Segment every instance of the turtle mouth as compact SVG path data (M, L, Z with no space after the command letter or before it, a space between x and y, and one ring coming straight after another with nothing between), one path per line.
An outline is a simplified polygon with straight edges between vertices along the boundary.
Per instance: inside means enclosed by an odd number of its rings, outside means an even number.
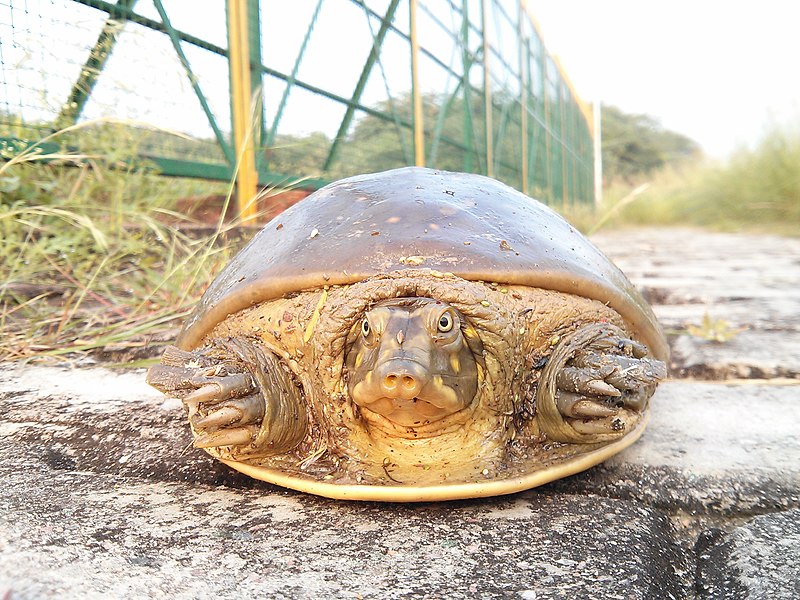
M417 397L409 399L382 397L372 402L365 408L382 416L398 425L414 427L426 425L439 420L457 411L445 406L441 406L434 402Z
M444 387L436 390L436 393L420 394L409 398L396 396L378 395L366 398L356 391L353 398L362 409L381 416L397 425L409 427L418 427L427 425L445 418L463 409L464 407L453 390Z

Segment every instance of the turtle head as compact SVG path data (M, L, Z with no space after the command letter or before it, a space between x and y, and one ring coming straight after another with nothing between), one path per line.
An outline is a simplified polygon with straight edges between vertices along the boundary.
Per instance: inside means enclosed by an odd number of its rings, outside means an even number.
M427 425L462 410L471 404L478 390L479 370L475 354L480 352L480 340L472 325L452 306L444 302L426 298L398 298L375 304L351 330L346 360L349 392L354 402L363 409L379 414L397 425L412 427Z

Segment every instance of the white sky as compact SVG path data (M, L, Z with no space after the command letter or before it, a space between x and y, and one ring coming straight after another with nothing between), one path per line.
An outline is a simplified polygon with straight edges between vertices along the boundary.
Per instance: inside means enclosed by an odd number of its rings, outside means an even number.
M659 119L666 128L678 131L697 141L711 157L723 158L739 145L756 142L770 123L797 124L800 119L800 2L792 0L731 1L711 0L672 0L668 1L625 0L527 0L531 11L539 22L550 53L558 56L582 98L589 101L597 98L629 112L649 114Z
M724 158L740 144L754 144L771 122L800 126L800 0L545 0L525 0L540 25L549 52L558 56L579 94L587 101L599 99L631 113L646 113L660 120L663 126L693 138L713 157ZM10 108L41 119L55 113L65 98L103 21L103 13L67 0L27 0L0 11L0 30L8 79L4 88ZM83 116L89 118L106 115L137 119L207 137L211 131L166 36L129 27L120 40ZM352 92L371 42L368 18L350 0L326 0L298 77L347 97ZM312 0L262 0L264 59L267 64L289 73L316 2ZM333 136L345 108L295 87L280 130L300 133L321 130ZM383 72L376 68L362 99L368 105L409 88L408 48L390 34L382 51ZM225 46L224 0L205 1L203 12L185 0L165 0L175 27ZM210 104L224 129L229 122L226 60L184 45ZM442 71L422 63L422 87L442 92L456 85ZM268 115L273 114L284 87L266 78L265 101ZM449 38L434 29L421 31L427 44L441 45ZM444 0L424 0L446 22L451 20ZM137 10L158 20L158 15L149 0L139 0ZM397 13L401 29L406 27L407 4L403 2ZM444 49L440 52L445 61L460 61L460 55ZM471 17L477 19L479 0L469 0ZM367 0L381 13L387 0ZM491 31L496 43L503 41L503 32Z

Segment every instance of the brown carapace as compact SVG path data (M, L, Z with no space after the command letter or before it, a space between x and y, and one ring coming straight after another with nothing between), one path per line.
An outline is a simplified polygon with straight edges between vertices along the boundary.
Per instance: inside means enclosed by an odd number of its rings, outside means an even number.
M148 375L150 384L184 401L195 436L195 445L251 476L291 488L337 498L396 501L426 501L505 494L535 486L583 470L622 450L638 438L646 424L649 398L666 373L667 345L652 311L625 276L584 237L544 205L492 179L476 175L407 168L341 180L318 191L269 222L209 287L178 339Z

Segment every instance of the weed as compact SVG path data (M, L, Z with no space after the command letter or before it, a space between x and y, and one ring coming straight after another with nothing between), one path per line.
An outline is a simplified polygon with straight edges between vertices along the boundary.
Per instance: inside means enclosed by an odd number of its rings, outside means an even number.
M690 335L698 338L717 343L725 343L733 339L748 328L736 328L731 326L730 323L722 319L714 319L706 312L700 325L687 325L686 332Z

